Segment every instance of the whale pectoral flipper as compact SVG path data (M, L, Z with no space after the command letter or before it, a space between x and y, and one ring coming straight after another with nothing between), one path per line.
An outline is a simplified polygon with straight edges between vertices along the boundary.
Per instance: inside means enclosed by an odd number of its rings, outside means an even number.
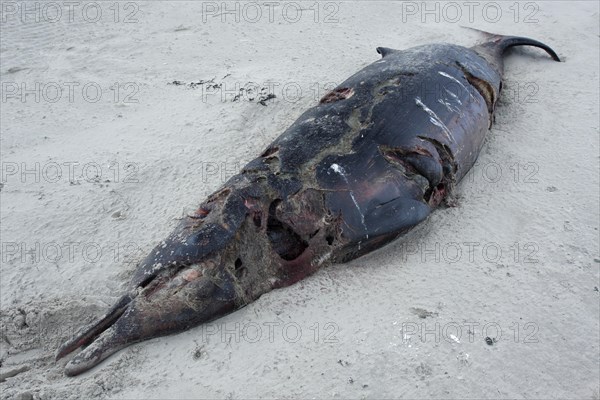
M400 197L377 206L365 215L365 224L370 238L377 238L390 235L396 236L409 230L427 218L432 209L424 202L408 198Z
M334 258L338 261L343 262L361 256L381 247L396 238L400 235L407 232L427 218L431 211L431 207L424 202L404 197L400 197L384 203L376 205L364 214L364 224L362 230L357 228L344 232L344 235L348 243Z

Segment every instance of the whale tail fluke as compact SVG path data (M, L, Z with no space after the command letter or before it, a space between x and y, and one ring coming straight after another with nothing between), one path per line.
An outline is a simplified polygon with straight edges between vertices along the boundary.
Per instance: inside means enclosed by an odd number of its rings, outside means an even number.
M486 37L483 42L472 47L472 49L486 59L490 64L494 66L501 76L503 72L503 57L505 52L510 48L520 46L530 46L539 48L543 50L555 61L560 62L560 58L550 46L536 40L530 38L517 36L503 35L492 33L469 27L463 27L476 31Z

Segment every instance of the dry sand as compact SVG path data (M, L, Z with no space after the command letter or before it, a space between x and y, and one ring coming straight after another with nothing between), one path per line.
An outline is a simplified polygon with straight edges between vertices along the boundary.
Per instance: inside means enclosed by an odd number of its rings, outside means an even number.
M229 5L225 15L220 2L102 2L99 18L94 3L49 6L4 1L1 31L1 125L2 185L1 350L2 398L41 399L136 398L599 398L599 46L598 2L590 1L443 3L429 3L427 15L421 2L355 2L305 3L298 19L296 3ZM506 60L505 91L477 165L457 189L457 207L439 210L406 238L349 264L332 266L291 287L271 292L252 304L212 324L126 348L83 376L68 378L61 372L67 360L53 361L55 347L81 325L102 313L120 294L137 261L170 232L181 215L211 193L319 99L329 88L378 58L375 46L398 48L441 41L470 46L482 37L459 25L507 34L530 36L550 44L566 62L556 64L538 50L516 50ZM277 97L257 104L270 91ZM238 90L256 85L259 93Z

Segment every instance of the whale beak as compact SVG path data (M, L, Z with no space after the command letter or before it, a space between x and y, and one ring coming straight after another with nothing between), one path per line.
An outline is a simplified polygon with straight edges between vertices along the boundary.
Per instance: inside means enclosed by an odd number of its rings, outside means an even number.
M129 338L123 335L124 328L128 325L125 321L131 319L130 315L121 320L126 311L131 312L129 307L136 295L128 294L122 297L101 319L88 326L83 329L75 336L62 345L58 350L56 356L56 360L60 359L81 347L87 347L69 362L65 369L66 376L73 376L88 370L116 351L127 345ZM92 342L95 346L89 346Z
M136 342L185 330L202 323L219 317L235 308L235 292L230 275L222 269L213 269L207 272L205 267L194 265L181 269L173 275L160 274L136 291L132 291L120 298L116 304L99 320L84 328L59 348L56 355L57 361L79 348L84 347L65 367L66 376L74 376L89 370L117 351Z

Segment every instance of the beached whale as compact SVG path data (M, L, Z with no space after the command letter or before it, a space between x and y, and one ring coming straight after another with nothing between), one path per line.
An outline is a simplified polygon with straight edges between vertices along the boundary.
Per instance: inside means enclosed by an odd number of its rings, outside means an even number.
M330 263L345 262L379 248L422 222L447 196L475 162L493 120L493 112L502 87L503 54L508 47L528 45L544 49L554 60L560 61L555 52L546 45L528 38L494 35L489 35L487 42L470 48L449 44L424 45L405 50L377 48L382 58L359 71L321 99L318 104L304 113L257 158L249 163L182 221L174 232L157 246L139 265L126 293L99 321L84 329L59 349L57 359L84 347L66 366L66 375L81 374L125 346L147 339L184 330L219 317L251 302L270 290L291 285Z

